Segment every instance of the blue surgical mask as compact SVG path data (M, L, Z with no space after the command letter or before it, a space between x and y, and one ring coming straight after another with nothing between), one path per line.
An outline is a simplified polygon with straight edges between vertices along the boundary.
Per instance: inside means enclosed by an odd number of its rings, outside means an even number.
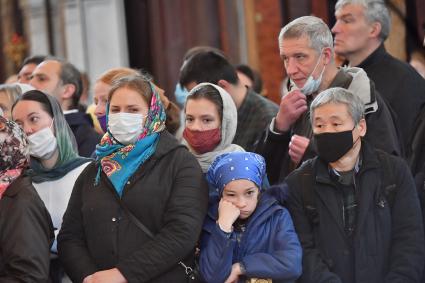
M185 105L187 97L189 94L189 93L186 88L180 85L180 83L179 82L176 86L175 90L175 94L176 102L181 106Z
M304 95L308 96L315 92L319 89L322 79L323 74L325 69L325 65L323 68L321 73L317 79L315 79L313 78L313 74L319 64L322 54L323 53L321 53L315 66L304 85L300 90ZM295 85L294 83L291 84Z

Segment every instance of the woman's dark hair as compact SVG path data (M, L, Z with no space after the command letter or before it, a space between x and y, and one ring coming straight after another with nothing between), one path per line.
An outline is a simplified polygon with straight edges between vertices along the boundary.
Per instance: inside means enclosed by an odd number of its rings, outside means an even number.
M212 86L210 85L205 85L198 88L198 86L187 98L187 100L195 100L199 99L204 98L208 100L216 106L219 116L221 122L223 119L223 101L219 92L219 91Z
M31 90L26 92L21 96L18 99L13 105L12 108L12 112L16 104L20 101L34 101L39 102L42 106L43 110L47 112L51 117L52 118L54 117L52 107L48 98L47 99L47 95L42 92L38 90Z

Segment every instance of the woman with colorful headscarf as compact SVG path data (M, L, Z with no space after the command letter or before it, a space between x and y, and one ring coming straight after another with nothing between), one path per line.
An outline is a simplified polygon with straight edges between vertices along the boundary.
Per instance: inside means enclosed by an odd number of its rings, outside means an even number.
M100 131L102 134L107 132L106 115L106 107L108 100L108 94L114 81L123 77L131 75L139 75L142 73L137 70L125 67L119 67L110 69L104 73L96 80L93 91L94 95L94 104L90 106L86 111L92 115L93 120L98 121L100 127ZM165 91L155 85L156 90L160 95L161 100L164 106L166 114L166 127L169 132L174 135L180 126L180 110L178 106L167 98Z
M200 272L205 282L244 282L253 278L270 279L274 282L293 282L301 275L301 264L302 250L289 213L285 208L279 205L277 200L266 192L262 193L264 186L263 182L266 170L264 158L258 154L247 152L232 152L217 157L208 170L207 177L209 184L216 189L221 201L210 205L208 215L205 221L201 240L200 265Z
M28 137L29 147L29 151L31 158L30 167L25 174L31 177L31 180L35 188L48 210L52 219L56 236L62 224L62 218L68 204L75 181L79 175L91 160L79 157L74 136L65 119L59 103L55 98L37 90L30 90L21 96L12 107L12 116L16 123L21 126ZM56 239L52 247L51 278L53 282L60 282L63 276L63 271L60 266L57 256Z
M67 210L59 237L59 254L68 274L74 282L187 282L186 270L183 265L190 266L193 260L194 248L201 230L207 207L207 187L200 168L194 157L169 133L165 130L165 112L158 93L148 79L140 75L132 75L120 79L114 82L108 96L107 118L108 130L97 147L97 162L88 166L77 181Z
M48 282L49 275L50 247L53 241L53 226L48 211L32 185L30 177L21 174L27 168L29 157L26 136L17 124L0 116L0 282Z

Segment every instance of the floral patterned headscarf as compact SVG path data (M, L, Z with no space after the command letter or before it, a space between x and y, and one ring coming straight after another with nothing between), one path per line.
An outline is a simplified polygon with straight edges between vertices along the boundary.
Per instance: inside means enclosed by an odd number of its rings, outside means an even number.
M0 116L0 200L6 190L13 181L21 175L22 170L28 166L29 158L29 151L26 136L20 127L14 122Z
M144 125L144 129L135 143L124 145L116 141L108 131L103 137L96 148L96 160L100 160L100 167L96 179L96 183L99 183L100 173L100 169L106 174L111 181L117 193L121 196L125 185L128 180L139 167L142 164L155 152L157 143L159 139L159 133L165 129L166 114L159 95L152 83L149 82L150 88L152 92L152 97L146 121ZM108 122L109 116L109 104L108 102L106 115Z

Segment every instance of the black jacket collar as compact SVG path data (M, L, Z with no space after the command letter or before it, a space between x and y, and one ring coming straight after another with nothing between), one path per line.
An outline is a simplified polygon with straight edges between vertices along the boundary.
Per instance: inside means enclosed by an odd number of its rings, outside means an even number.
M375 64L378 62L388 54L383 43L373 52L362 62L356 67L359 67L365 69L366 69L374 64Z

